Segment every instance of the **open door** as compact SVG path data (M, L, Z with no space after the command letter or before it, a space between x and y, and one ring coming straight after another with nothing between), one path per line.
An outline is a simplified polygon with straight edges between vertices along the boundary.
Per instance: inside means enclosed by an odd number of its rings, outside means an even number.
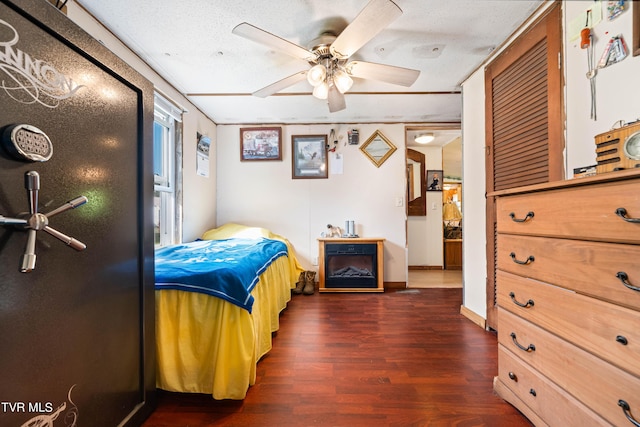
M155 394L152 190L153 86L88 35L47 2L40 0L0 0L0 239L0 410L0 425L93 426L140 425L153 409Z

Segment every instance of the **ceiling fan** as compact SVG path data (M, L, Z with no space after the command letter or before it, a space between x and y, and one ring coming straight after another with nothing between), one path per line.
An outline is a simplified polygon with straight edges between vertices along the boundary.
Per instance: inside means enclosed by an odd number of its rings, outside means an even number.
M403 13L401 9L391 0L371 0L340 34L325 32L311 42L307 49L245 22L238 25L233 29L232 33L306 61L310 64L311 68L296 73L256 91L252 95L264 98L279 92L305 79L314 87L313 95L320 99L327 99L330 113L346 109L344 93L350 89L353 82L352 77L375 80L410 87L419 76L421 71L395 66L355 60L349 61L351 56Z

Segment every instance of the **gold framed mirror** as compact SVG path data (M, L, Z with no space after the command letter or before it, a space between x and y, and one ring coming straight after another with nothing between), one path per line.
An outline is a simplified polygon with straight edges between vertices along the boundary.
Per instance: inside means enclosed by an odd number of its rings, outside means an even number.
M377 129L366 141L359 149L373 162L376 167L380 167L397 149L395 145L390 141Z

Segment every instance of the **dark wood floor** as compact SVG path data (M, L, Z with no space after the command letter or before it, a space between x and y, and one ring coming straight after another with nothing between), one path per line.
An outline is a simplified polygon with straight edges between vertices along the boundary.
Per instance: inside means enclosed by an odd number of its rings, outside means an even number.
M281 329L275 337L273 350L258 364L256 385L251 387L244 401L214 401L211 396L160 392L158 408L145 423L144 427L261 426L456 426L516 427L532 425L518 411L495 395L492 390L492 381L497 372L496 336L484 330L459 314L462 289L412 289L383 293L329 293L295 296L281 316Z

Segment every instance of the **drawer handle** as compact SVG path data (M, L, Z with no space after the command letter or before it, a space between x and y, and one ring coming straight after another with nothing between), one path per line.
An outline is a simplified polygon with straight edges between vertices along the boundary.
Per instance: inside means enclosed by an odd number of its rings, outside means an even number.
M535 346L534 344L530 344L526 347L523 346L517 342L516 334L513 331L510 335L514 343L517 347L523 351L528 352L535 351Z
M631 218L627 217L627 210L624 208L617 208L615 212L618 216L622 218L624 221L632 223L640 223L640 218Z
M626 272L617 272L616 277L622 282L624 286L634 291L640 292L640 287L638 287L634 286L629 283L629 278Z
M637 421L631 414L631 412L629 404L624 400L620 399L618 402L618 404L622 409L625 416L634 426L639 427L640 427L640 422Z
M509 378L515 382L519 381L518 380L517 376L513 372L509 372L508 375Z
M530 211L531 212L528 212L524 218L520 219L516 218L516 216L514 212L511 212L509 215L511 218L513 222L523 223L534 217L534 212Z
M525 261L521 261L517 259L516 260L516 255L513 251L512 253L511 251L510 256L515 263L522 265L527 265L531 263L535 260L534 256L530 255Z
M534 391L536 390L532 388L532 390L531 388L529 392L532 396L536 397L537 395L536 391Z
M514 292L510 292L509 295L510 296L513 303L519 306L524 308L528 308L534 306L534 301L531 299L529 299L526 303L522 303L516 300Z
M623 345L627 345L628 343L628 341L626 337L619 335L617 336L616 337L616 341L621 344Z

